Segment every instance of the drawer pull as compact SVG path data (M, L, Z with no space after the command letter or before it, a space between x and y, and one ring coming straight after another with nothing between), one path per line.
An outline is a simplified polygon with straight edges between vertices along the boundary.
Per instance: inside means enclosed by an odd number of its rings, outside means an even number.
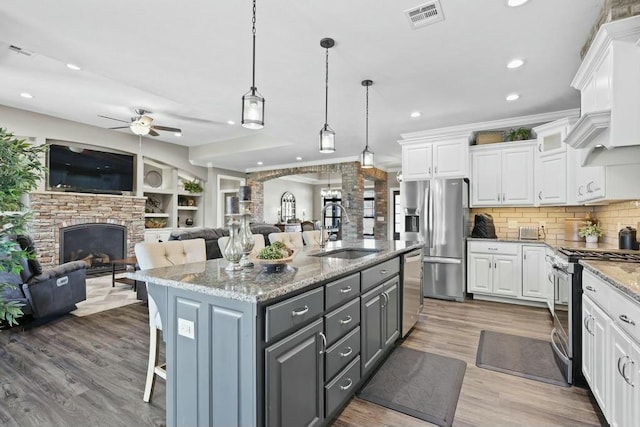
M589 284L588 286L587 284L586 289L592 292L597 292L597 290L591 286Z
M299 310L296 310L292 311L292 317L301 316L305 314L309 311L309 308L306 304L303 309Z
M632 320L627 317L627 315L623 314L619 316L620 320L628 324L635 326L635 321Z
M349 389L353 384L353 382L351 378L347 378L347 384L343 386L344 385L340 385L340 390L345 391Z
M352 290L351 286L346 286L348 287L341 288L340 291L341 294L346 294L351 292Z
M341 358L347 357L353 353L353 351L352 347L347 347L345 352L340 352L339 354Z
M380 274L384 275L388 273L388 270L384 269L382 269L381 271L380 269Z
M341 325L345 325L350 323L353 319L352 316L349 315L345 318L340 320L339 322Z

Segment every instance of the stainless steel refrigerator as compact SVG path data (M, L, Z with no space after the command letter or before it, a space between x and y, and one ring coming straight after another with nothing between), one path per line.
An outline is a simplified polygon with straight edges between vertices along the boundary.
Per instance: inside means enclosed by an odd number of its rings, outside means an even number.
M427 180L408 185L417 185L421 205L419 231L421 239L424 240L423 289L425 297L462 301L466 293L466 238L468 234L469 216L468 180L464 179Z

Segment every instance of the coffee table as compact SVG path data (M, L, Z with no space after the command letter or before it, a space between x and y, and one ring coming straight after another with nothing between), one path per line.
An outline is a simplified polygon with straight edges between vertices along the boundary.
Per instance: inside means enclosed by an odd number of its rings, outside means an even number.
M137 266L137 260L135 256L134 257L112 260L110 261L112 268L112 287L115 287L115 282L131 285L135 292L137 288L137 281L127 278L116 278L116 266L133 266L135 270Z

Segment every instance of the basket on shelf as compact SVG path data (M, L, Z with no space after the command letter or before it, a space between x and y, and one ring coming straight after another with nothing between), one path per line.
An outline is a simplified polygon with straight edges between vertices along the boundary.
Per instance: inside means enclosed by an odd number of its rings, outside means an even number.
M145 221L145 227L148 228L162 228L166 226L167 224L167 219L165 218L146 218Z
M504 141L504 132L500 131L481 131L476 133L476 145L490 144L495 143L499 143Z

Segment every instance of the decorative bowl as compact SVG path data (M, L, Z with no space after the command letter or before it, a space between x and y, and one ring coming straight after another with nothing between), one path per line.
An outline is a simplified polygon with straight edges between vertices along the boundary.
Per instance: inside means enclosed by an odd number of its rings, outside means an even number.
M277 272L282 271L286 269L288 264L293 261L297 253L296 251L290 248L286 248L290 253L288 257L277 259L262 259L257 257L257 254L251 254L250 257L251 261L255 263L254 264L263 266L267 272Z

